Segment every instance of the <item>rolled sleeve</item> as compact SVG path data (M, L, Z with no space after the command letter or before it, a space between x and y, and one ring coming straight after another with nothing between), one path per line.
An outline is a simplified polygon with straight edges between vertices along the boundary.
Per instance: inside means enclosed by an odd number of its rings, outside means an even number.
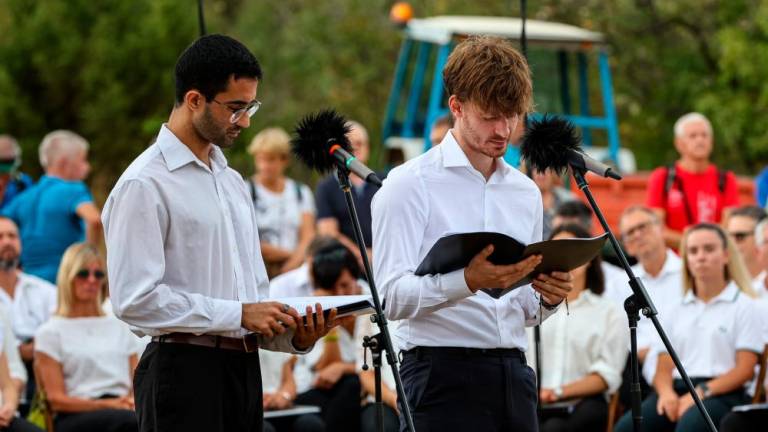
M628 331L625 325L623 325L618 309L612 306L608 309L605 325L605 331L598 358L592 365L589 370L590 373L596 373L603 378L607 385L609 394L615 392L620 388L622 380L622 374L628 354L626 349L628 337Z

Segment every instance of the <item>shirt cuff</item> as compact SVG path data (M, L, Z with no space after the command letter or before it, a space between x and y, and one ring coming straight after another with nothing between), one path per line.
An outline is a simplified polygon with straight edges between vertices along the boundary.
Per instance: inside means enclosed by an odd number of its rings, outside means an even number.
M241 329L242 325L242 303L234 300L226 300L216 299L214 302L214 309L212 327L209 331L236 331Z
M445 297L449 300L459 300L470 296L474 294L468 287L464 275L464 268L442 275L440 279L440 286Z

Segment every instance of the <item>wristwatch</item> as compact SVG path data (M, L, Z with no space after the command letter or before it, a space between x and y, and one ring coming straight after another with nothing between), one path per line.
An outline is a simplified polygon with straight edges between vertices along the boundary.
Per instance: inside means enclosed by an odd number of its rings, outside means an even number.
M702 398L706 399L712 396L712 392L706 382L702 382L696 386L696 388L701 390Z
M557 386L553 391L554 394L557 399L558 400L562 399L563 395L563 387L561 386Z

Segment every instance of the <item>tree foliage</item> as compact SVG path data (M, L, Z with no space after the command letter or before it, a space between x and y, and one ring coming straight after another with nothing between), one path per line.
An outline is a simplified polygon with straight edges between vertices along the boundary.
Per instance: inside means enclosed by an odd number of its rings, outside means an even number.
M24 170L39 174L35 151L44 133L63 127L79 132L92 143L93 187L102 198L124 167L146 147L171 109L173 97L173 65L180 52L198 35L196 1L171 0L1 0L0 9L0 132L18 136L26 153ZM529 17L569 23L605 33L609 41L622 143L634 150L642 169L673 161L672 124L683 113L694 110L707 114L715 125L717 162L744 173L755 172L768 158L768 123L760 121L768 103L768 88L764 84L763 71L768 69L768 3L757 0L675 0L543 0L529 3ZM334 107L369 127L374 147L373 164L377 164L380 130L402 34L387 19L391 0L262 1L208 0L206 4L207 31L231 34L250 46L262 64L266 75L258 93L264 105L230 157L233 165L247 175L253 170L243 147L260 128L276 125L290 129L303 114L325 107ZM412 0L417 16L459 14L519 16L519 1ZM291 173L309 182L312 175L294 166ZM600 88L591 88L596 99Z

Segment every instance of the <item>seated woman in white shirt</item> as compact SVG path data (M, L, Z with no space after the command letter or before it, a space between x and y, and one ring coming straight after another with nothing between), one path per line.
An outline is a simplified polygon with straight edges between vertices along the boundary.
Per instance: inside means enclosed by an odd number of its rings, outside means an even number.
M256 172L248 181L248 186L255 209L261 249L270 278L301 266L304 261L306 250L315 234L315 208L313 192L307 186L284 175L290 161L290 137L282 128L268 128L256 134L247 150L254 159Z
M738 251L733 242L718 225L703 223L689 227L684 233L680 248L683 268L683 300L661 320L671 342L713 421L716 427L732 407L747 402L745 385L751 380L758 357L763 345L760 322L749 277ZM663 432L667 431L688 432L707 430L706 425L664 347L659 346L660 353L653 382L654 392L642 403L643 431ZM615 430L619 432L628 432L633 430L631 412L622 417Z
M132 432L138 430L133 398L132 375L138 361L136 339L123 322L105 314L102 305L106 286L105 261L96 248L87 244L75 244L68 248L63 256L57 278L58 294L58 305L55 315L37 330L34 359L41 383L52 410L57 414L54 420L56 432Z
M0 353L0 431L7 432L43 432L40 428L17 416L17 411L19 403L19 387L10 374L10 370L7 357L3 349ZM7 334L0 330L0 347L2 347Z
M591 431L605 429L608 412L607 395L620 387L622 371L627 357L628 328L621 312L612 302L601 297L604 287L604 278L601 267L601 258L597 256L587 264L572 271L573 289L567 298L568 307L562 307L541 326L541 389L539 399L543 406L557 402L570 402L572 410L542 410L539 429L544 432L565 431ZM579 225L566 224L554 228L551 239L590 238L589 232Z

